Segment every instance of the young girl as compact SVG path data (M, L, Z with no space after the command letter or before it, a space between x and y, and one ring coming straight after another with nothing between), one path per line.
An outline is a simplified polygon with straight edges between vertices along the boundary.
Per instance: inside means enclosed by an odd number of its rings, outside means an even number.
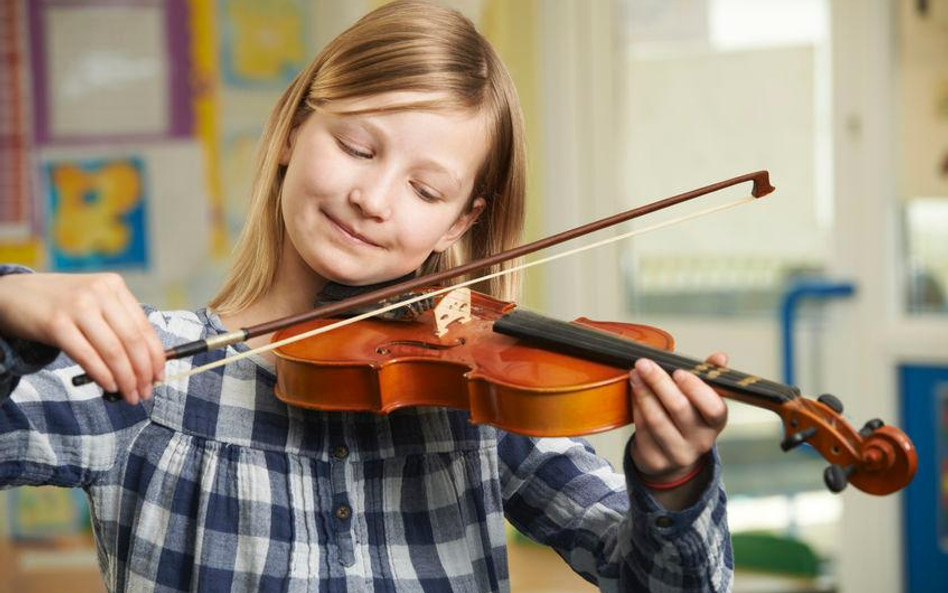
M403 409L389 415L320 412L289 407L274 398L274 365L269 355L256 356L152 389L163 377L249 348L246 344L165 364L163 348L310 309L327 282L358 286L445 267L511 247L519 240L524 200L524 148L520 109L511 80L491 47L460 14L438 6L396 1L368 15L329 44L285 91L270 118L263 138L251 209L228 281L206 310L164 312L140 308L118 275L29 274L14 266L0 266L0 484L83 487L89 498L101 568L109 591L501 591L509 589L503 518L534 539L553 547L577 572L604 591L724 591L730 588L732 563L719 463L711 448L727 417L721 398L692 374L669 375L646 360L630 373L637 430L626 451L624 477L614 472L582 439L531 438L469 423L466 412L436 408ZM487 291L510 299L514 280L492 280ZM82 367L99 384L75 388L69 381ZM105 403L101 389L122 392L125 403Z

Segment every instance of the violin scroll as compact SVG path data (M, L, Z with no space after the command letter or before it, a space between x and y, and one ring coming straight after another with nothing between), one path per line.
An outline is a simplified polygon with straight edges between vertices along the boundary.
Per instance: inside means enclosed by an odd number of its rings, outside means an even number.
M910 483L917 469L917 456L912 442L904 432L877 419L870 420L858 432L841 415L842 406L835 397L831 399L822 396L817 402L801 397L789 401L778 413L783 417L786 436L780 447L787 451L806 442L815 448L830 464L824 472L824 481L829 490L835 493L841 492L849 483L868 494L883 495L899 491Z

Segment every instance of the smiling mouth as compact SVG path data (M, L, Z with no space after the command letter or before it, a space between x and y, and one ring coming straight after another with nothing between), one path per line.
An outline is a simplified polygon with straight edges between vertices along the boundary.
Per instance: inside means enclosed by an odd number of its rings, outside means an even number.
M372 247L381 248L381 246L356 233L345 226L327 213L323 213L332 224L335 227L347 238L351 241Z

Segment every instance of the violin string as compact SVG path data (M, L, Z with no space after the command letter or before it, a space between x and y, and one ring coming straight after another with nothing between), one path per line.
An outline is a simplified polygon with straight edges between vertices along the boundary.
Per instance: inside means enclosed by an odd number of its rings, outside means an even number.
M162 382L156 382L155 386L178 381L199 373L223 366L229 363L272 350L379 314L463 287L546 263L592 249L657 230L757 200L754 196L749 196L648 226L637 229L572 249L499 271L410 298L358 315L346 318L334 323L289 337L277 342L273 342L203 365L169 376Z
M658 349L617 336L616 338L598 331L580 327L575 324L568 324L570 333L581 333L587 337L590 347L617 348L622 355L649 358L670 371L681 369L696 374L706 380L734 390L784 401L798 396L791 387L767 380L758 378L739 371L690 358L671 352ZM570 335L569 340L577 340L576 336ZM554 319L551 323L557 323Z

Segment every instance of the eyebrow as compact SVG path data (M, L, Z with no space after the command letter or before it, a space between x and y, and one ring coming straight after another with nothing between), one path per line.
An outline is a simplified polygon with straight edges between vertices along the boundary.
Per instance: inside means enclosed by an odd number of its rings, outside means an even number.
M455 184L458 189L460 189L462 185L458 176L445 166L438 162L430 159L424 159L418 163L418 167L428 169L445 174Z
M426 158L416 163L416 167L442 173L448 176L459 190L462 186L460 177L445 165L433 159ZM343 118L343 120L348 120L357 125L364 127L369 131L385 138L389 138L387 132L376 124L364 118L356 116L351 118Z

